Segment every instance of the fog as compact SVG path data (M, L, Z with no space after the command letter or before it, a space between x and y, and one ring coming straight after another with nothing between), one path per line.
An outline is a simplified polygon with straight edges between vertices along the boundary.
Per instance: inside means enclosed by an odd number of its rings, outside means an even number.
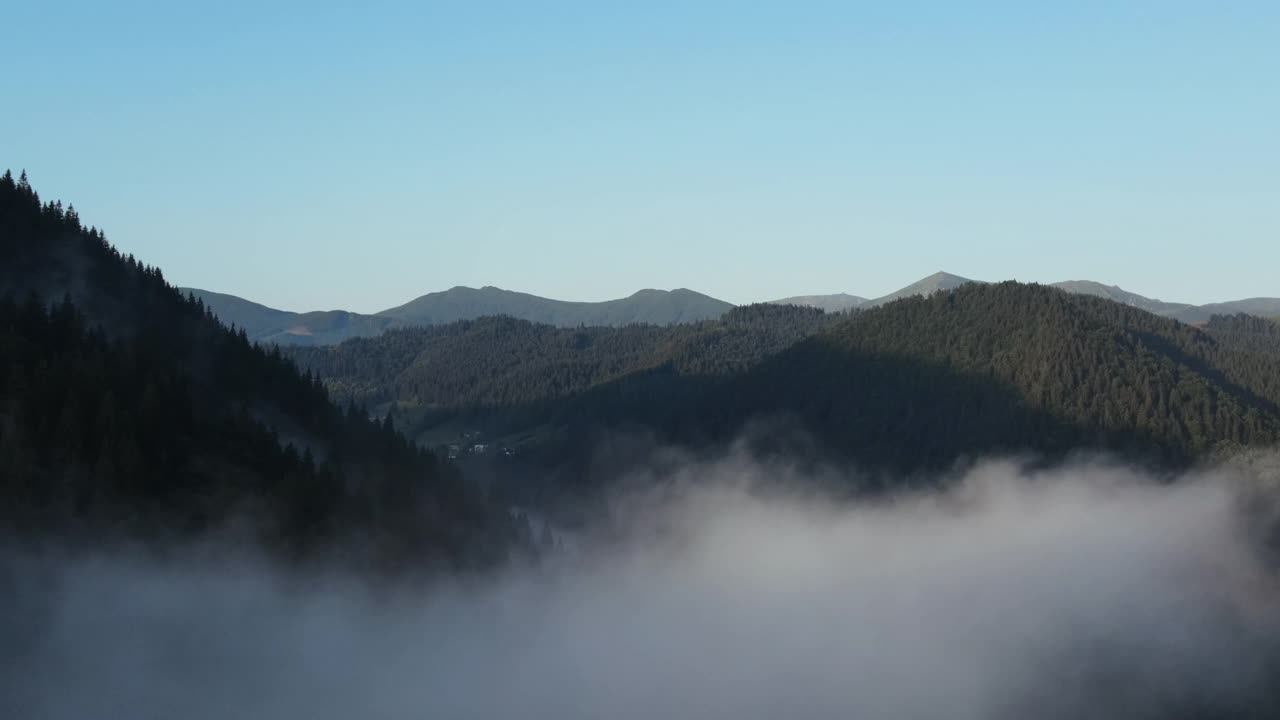
M1272 702L1280 624L1274 581L1242 512L1239 471L1210 469L1165 483L1101 462L1033 472L1014 462L987 462L951 481L947 492L918 493L870 502L834 502L816 493L778 490L814 484L781 466L763 467L733 455L664 472L660 490L617 497L612 532L534 565L433 587L371 588L355 578L282 576L251 557L196 552L162 561L141 553L7 554L0 589L10 601L0 625L0 716L15 718L709 718L917 718L1160 717L1234 712Z

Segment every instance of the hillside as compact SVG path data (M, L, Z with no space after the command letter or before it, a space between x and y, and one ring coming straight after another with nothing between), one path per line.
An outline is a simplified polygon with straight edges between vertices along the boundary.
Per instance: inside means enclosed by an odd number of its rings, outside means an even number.
M1050 455L1093 449L1116 452L1142 462L1178 466L1230 446L1274 443L1280 435L1280 354L1261 352L1227 333L1214 334L1109 301L1018 283L972 284L927 298L916 297L855 314L722 383L695 377L641 372L567 401L554 417L577 428L570 435L611 427L644 427L663 441L680 444L726 441L784 418L786 431L761 438L766 447L784 442L797 427L824 453L899 473L947 467L956 460L991 453L1035 452Z
M1280 354L1258 351L1255 341L1217 326L1202 330L1107 300L1036 285L968 283L952 291L908 298L846 317L814 315L805 322L756 310L737 331L743 343L724 342L731 319L681 328L595 329L572 332L531 325L459 324L427 332L401 331L328 349L300 350L294 355L335 390L367 400L394 400L431 409L417 420L419 432L434 423L464 422L499 437L543 427L539 463L578 468L565 475L580 478L587 453L600 453L594 439L624 428L680 445L726 442L744 431L784 419L791 430L802 429L821 450L868 466L904 471L943 467L960 458L990 453L1033 451L1052 454L1090 448L1116 451L1144 461L1179 465L1228 445L1268 443L1280 436ZM462 369L451 368L448 358L463 358Z
M404 406L449 410L513 408L567 397L638 372L664 368L677 373L707 377L725 376L744 370L836 321L817 309L764 304L734 308L719 319L684 325L563 328L498 315L437 326L397 329L375 338L364 338L325 348L290 348L288 353L299 365L320 376L337 396L367 405L395 401Z
M504 513L480 500L431 455L409 445L389 425L331 405L322 385L275 352L269 354L220 324L200 301L186 298L164 280L160 270L118 253L98 229L84 227L73 209L42 202L26 182L6 173L0 181L0 480L0 527L11 533L74 529L87 537L197 535L237 520L253 520L264 543L290 556L309 555L343 541L367 562L454 566L494 560L513 538Z
M915 437L923 451L936 453L939 460L982 449L1063 451L1090 446L1184 460L1209 452L1221 443L1273 442L1280 427L1280 391L1272 378L1280 376L1280 355L1258 353L1227 333L1206 332L1107 300L1010 282L992 285L972 284L928 298L912 298L856 316L781 356L770 370L781 375L765 385L790 384L791 392L776 402L793 407L811 403L804 413L832 427L855 406L863 427L843 423L844 440L861 446L863 454L879 452L878 443L894 444L896 424L900 452L912 452L902 437ZM813 365L828 366L839 359L854 364L900 362L941 378L929 392L919 382L899 383L902 397L884 402L877 413L868 413L866 390L859 382L838 392L830 383L805 381L807 377L827 377Z
M401 306L383 311L377 315L416 325L430 325L498 315L561 327L594 326L620 326L638 323L661 325L695 322L718 317L732 308L730 304L687 289L678 289L669 291L646 289L625 298L600 302L575 302L555 300L493 287L475 288L456 287L446 291L427 294Z

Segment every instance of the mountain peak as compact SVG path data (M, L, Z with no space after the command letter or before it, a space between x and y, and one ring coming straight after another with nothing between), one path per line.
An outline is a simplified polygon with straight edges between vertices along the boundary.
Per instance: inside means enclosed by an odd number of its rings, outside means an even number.
M890 294L868 302L866 306L875 306L901 299L918 295L928 296L938 292L952 289L976 281L943 271L938 271Z

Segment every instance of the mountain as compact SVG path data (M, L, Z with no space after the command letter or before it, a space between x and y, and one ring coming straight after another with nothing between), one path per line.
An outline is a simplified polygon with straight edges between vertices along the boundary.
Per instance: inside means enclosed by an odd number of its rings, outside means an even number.
M265 344L319 346L333 345L352 338L377 336L390 328L441 324L487 316L502 315L560 327L617 326L640 323L659 325L694 323L723 316L733 305L690 290L642 290L626 298L601 302L562 301L491 287L477 289L459 286L449 290L424 295L406 304L370 316L340 310L299 313L277 310L236 296L193 288L179 288L201 300L223 322L245 330L250 340ZM1067 292L1100 297L1188 323L1205 323L1213 315L1243 313L1265 316L1280 315L1280 299L1258 298L1200 306L1156 300L1093 281L1065 281L1052 285ZM879 306L902 298L930 295L975 281L941 271L874 301L848 294L794 296L769 302L819 308L832 313Z
M1206 323L1215 315L1232 315L1241 313L1261 317L1272 317L1280 315L1280 298L1263 298L1262 297L1187 307L1173 314L1172 317L1186 323Z
M401 306L383 311L377 315L409 324L424 325L440 324L485 316L502 315L562 327L591 326L619 326L638 323L661 325L687 323L719 317L732 308L731 304L687 289L663 290L645 289L625 298L600 302L583 302L561 301L487 286L479 289L459 286L446 291L427 294Z
M1255 298L1207 304L1198 306L1185 303L1167 302L1148 298L1124 290L1116 286L1110 286L1091 281L1066 281L1053 285L1069 292L1102 297L1165 317L1169 317L1190 324L1208 323L1213 316L1243 314L1265 317L1280 315L1280 298Z
M278 353L252 345L245 333L228 331L199 300L184 296L166 282L161 272L115 250L100 230L84 227L74 209L58 202L42 203L23 175L17 182L7 172L0 179L0 533L47 533L102 542L122 535L169 541L236 526L257 528L258 539L286 558L313 557L343 547L341 554L365 568L412 563L415 567L454 567L496 561L517 537L504 509L486 501L432 455L406 442L388 421L374 422L353 407L344 412L331 403L323 386Z
M236 296L194 288L178 288L182 293L193 295L204 303L225 324L245 329L251 341L284 345L325 345L337 343L350 338L376 335L401 323L391 318L359 314L339 310L298 313L274 309Z
M1164 301L1145 297L1116 286L1088 280L1075 280L1053 283L1052 286L1070 293L1098 297L1191 324L1204 324L1214 315L1232 315L1241 313L1263 317L1280 316L1280 298L1255 298L1215 303L1197 306L1186 303ZM821 308L831 313L857 308L867 309L911 296L928 296L943 290L950 290L974 281L944 272L939 272L883 297L869 300L846 294L798 296L770 302L781 304L793 304Z
M245 330L251 339L256 340L266 335L278 333L296 323L297 313L275 309L233 295L186 287L178 287L180 293L193 295L215 314L224 324Z
M887 295L865 302L864 307L873 307L889 303L904 298L916 296L930 296L941 291L950 290L975 281L945 272L938 272Z
M839 316L828 315L815 308L762 304L734 308L722 317L694 324L663 326L641 324L616 327L561 328L503 316L490 316L441 325L396 329L377 337L353 340L335 346L288 348L288 355L305 368L323 378L337 396L364 404L395 402L402 408L456 409L470 407L507 407L569 396L633 373L660 368L710 377L726 375L751 366L834 322Z
M792 408L819 420L811 426L857 456L916 463L932 456L939 465L973 452L1033 450L1061 453L1088 446L1178 463L1199 457L1225 444L1269 444L1280 438L1280 354L1253 345L1216 327L1201 330L1115 302L1041 286L1007 283L965 285L945 295L915 298L856 315L786 352L748 385L788 390L759 406ZM858 366L883 376L874 384ZM820 372L843 364L843 373ZM910 455L896 457L882 445Z
M447 291L427 294L401 306L371 316L337 310L296 313L274 309L236 296L193 288L179 288L201 300L223 322L245 330L251 341L285 346L296 345L313 346L332 345L351 338L375 336L393 327L431 325L487 316L502 315L564 327L591 326L618 326L640 323L664 325L696 322L724 315L733 305L690 290L642 290L626 298L601 302L577 302L561 301L490 287L476 289L458 286Z
M946 294L919 295L849 315L803 314L803 308L768 305L741 307L719 320L678 327L562 329L507 320L462 322L425 330L401 330L328 348L298 348L290 353L338 394L369 402L396 402L419 411L405 422L417 436L428 437L434 428L467 427L528 443L523 455L544 470L518 477L550 477L574 484L602 476L620 431L687 448L746 437L769 448L801 443L806 457L836 456L866 468L904 473L948 467L957 460L982 454L1031 451L1051 455L1089 449L1113 451L1142 462L1182 465L1228 446L1271 443L1280 438L1280 353L1270 321L1222 318L1202 330L1109 300L1048 287L1011 283L967 283Z
M1185 303L1172 303L1146 297L1126 291L1117 286L1091 281L1064 281L1052 285L1071 293L1088 295L1105 298L1116 302L1134 307L1166 317L1172 317L1193 306Z
M837 294L796 296L769 301L769 304L793 305L818 308L830 313L844 312L861 306L867 303L867 299L844 293Z

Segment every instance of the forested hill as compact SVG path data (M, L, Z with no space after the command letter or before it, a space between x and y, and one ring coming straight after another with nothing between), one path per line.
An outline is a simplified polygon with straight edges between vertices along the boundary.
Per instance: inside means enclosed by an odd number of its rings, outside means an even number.
M817 440L823 450L870 465L902 471L945 466L958 458L994 452L1108 449L1159 462L1183 463L1228 445L1274 442L1280 429L1280 353L1270 351L1265 328L1245 319L1218 319L1202 330L1107 300L1013 282L966 285L928 297L912 297L845 317L771 306L741 308L723 320L679 328L634 327L563 330L511 321L485 320L420 331L399 331L326 349L300 349L294 355L339 393L366 402L393 400L420 410L417 430L461 420L500 438L538 429L542 457L551 463L574 462L594 450L591 439L618 428L641 429L667 441L681 444L726 441L761 420L787 418Z
M638 372L666 369L684 375L725 376L740 372L831 324L835 317L812 307L755 305L734 308L721 318L691 325L560 328L502 316L457 322L440 326L392 330L378 337L356 339L331 347L289 348L287 354L301 366L323 378L337 397L368 405L392 401L405 405L447 409L486 408L498 411L570 396Z
M85 227L71 207L42 202L25 179L0 178L0 498L0 519L8 532L167 534L192 535L247 517L260 523L262 537L275 549L292 554L320 552L341 539L367 560L453 566L494 560L513 538L504 512L481 501L431 454L410 445L388 424L370 422L362 412L338 410L319 381L301 373L277 351L266 352L217 322L200 301L180 295L158 270L117 252L98 229Z
M911 298L856 316L784 354L756 377L744 379L743 393L754 387L788 387L788 392L766 394L757 407L789 409L837 434L843 447L901 464L929 457L940 463L967 453L1029 449L1057 452L1092 446L1178 461L1188 460L1225 445L1275 442L1279 433L1280 354L1262 350L1243 333L1226 333L1220 326L1204 331L1102 298L1068 294L1052 288L1009 282L991 285L971 284L928 298Z

